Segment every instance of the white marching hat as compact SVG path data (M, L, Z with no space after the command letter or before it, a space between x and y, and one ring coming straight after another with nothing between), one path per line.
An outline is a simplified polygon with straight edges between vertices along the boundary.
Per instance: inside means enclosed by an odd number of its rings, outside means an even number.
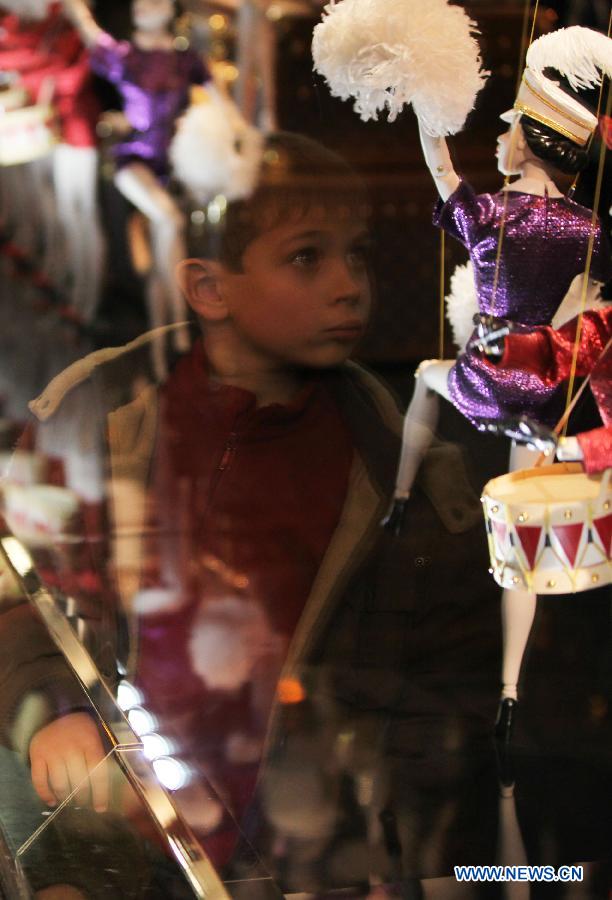
M612 40L601 33L579 26L574 26L539 37L530 47L527 54L525 70L513 108L501 115L502 120L512 123L519 115L526 115L564 136L580 146L585 146L598 125L598 119L577 94L570 94L545 72L553 69L566 79L572 90L577 92L599 86L604 75L612 76Z

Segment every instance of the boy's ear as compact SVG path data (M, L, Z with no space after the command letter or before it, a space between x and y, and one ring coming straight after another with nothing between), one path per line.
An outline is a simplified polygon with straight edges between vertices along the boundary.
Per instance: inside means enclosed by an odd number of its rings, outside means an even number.
M176 268L176 275L179 285L189 304L196 314L209 321L221 321L227 317L228 311L220 289L220 279L223 267L218 261L194 258L181 261Z

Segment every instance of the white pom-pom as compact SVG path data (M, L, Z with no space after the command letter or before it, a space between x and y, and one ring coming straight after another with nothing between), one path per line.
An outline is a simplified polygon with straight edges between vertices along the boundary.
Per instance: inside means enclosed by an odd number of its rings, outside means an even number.
M461 130L487 75L482 69L479 46L473 35L477 28L461 7L448 5L446 0L333 0L325 9L324 19L314 29L312 48L315 69L328 81L332 95L342 99L355 98L354 108L364 121L375 119L386 109L389 121L393 121L405 105L412 104L426 131L435 137L453 134Z
M567 78L573 90L595 87L601 84L602 74L612 77L612 40L599 32L579 26L572 26L542 36L532 43L527 53L526 64L531 70L541 73L550 66Z
M211 100L191 107L180 120L170 148L170 158L175 176L199 202L206 202L220 194L230 201L246 197L254 190L257 181L263 144L263 138L259 131L245 122L231 105L217 100Z
M2 0L1 6L10 12L25 20L32 20L39 21L43 19L47 16L49 7L51 4L51 0Z
M446 298L446 315L451 327L453 335L453 340L459 351L463 351L474 330L473 317L479 310L477 293L474 278L473 264L469 260L466 264L457 266L452 274L450 284L450 292Z

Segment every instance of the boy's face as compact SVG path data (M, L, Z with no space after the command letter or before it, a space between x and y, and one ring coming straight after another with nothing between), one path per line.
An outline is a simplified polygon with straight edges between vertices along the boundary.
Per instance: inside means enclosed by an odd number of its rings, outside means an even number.
M247 246L242 259L242 271L235 274L222 265L218 285L239 342L266 367L297 366L320 368L335 366L345 361L363 335L370 315L371 299L367 260L368 238L364 222L353 216L342 218L320 209L313 209L298 217L264 231Z

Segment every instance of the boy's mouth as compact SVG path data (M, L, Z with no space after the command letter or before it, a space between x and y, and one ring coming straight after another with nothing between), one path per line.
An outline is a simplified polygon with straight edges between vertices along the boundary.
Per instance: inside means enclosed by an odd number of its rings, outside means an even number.
M325 329L325 333L337 339L342 340L350 341L358 339L363 333L365 329L364 323L359 320L349 320L327 329Z

